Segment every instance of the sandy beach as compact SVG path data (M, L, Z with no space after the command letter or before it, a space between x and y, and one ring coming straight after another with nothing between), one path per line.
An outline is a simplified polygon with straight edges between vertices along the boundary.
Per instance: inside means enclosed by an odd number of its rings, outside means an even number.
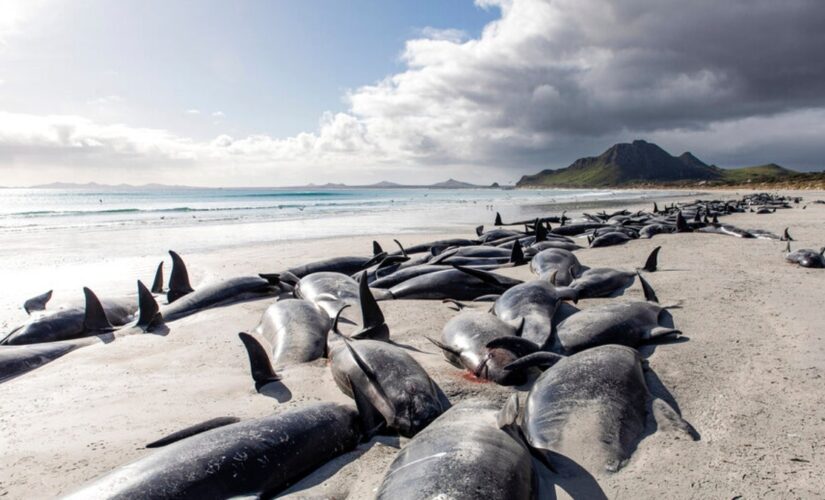
M643 440L627 465L617 473L590 471L608 498L816 498L825 490L825 456L819 444L825 441L825 339L821 270L789 265L783 259L785 243L693 233L634 240L623 246L577 250L579 261L592 267L637 268L655 246L662 245L659 270L648 278L663 303L681 303L672 315L685 340L643 349L651 368L702 438L695 442L673 432L655 431ZM219 416L258 417L315 401L350 402L335 386L325 359L284 369L283 390L257 394L237 332L251 330L274 299L262 299L211 309L172 323L168 335L134 335L79 350L41 368L0 385L0 496L7 498L49 498L69 493L105 472L146 455L145 444L184 427ZM370 253L372 239L391 249L392 234L245 246L185 255L193 284L241 275L274 272L319 258ZM516 389L471 381L424 338L439 335L445 323L457 313L438 301L381 301L394 342L410 347L408 352L420 362L453 403L476 396L504 401ZM294 498L370 498L405 439L380 437L326 465L287 491ZM787 193L804 197L801 205L765 216L746 212L725 217L724 222L744 228L761 228L780 234L786 226L796 240L794 248L818 248L825 243L825 205L805 203L825 197L825 192ZM158 248L157 257L115 259L96 267L86 264L61 279L117 291L131 287L135 279L149 280L165 248ZM40 290L21 289L3 292L0 323L4 331L26 318L18 303ZM549 474L543 485L544 498L582 495L581 485L555 481ZM473 237L472 226L462 232L404 234L405 245L451 236ZM501 274L525 280L533 278L527 266L498 270ZM638 282L616 300L642 299ZM703 198L739 197L745 192L704 194ZM600 300L581 300L583 309ZM651 207L646 201L629 209Z

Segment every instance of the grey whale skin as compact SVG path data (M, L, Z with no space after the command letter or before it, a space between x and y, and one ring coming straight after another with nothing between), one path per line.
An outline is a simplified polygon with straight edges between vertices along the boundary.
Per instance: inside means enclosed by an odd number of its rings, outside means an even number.
M65 498L70 499L149 499L168 498L201 500L230 498L237 496L273 496L329 460L356 447L363 436L357 411L352 407L331 403L318 403L273 415L216 428L170 444L136 461L113 470Z
M635 349L618 345L605 345L585 350L560 360L544 372L537 380L528 393L521 428L529 445L552 462L554 453L565 455L586 468L601 466L611 472L616 471L626 463L645 431L649 409L666 417L668 422L661 421L659 428L669 423L696 439L695 432L668 404L658 399L654 403L645 379L641 357Z
M302 299L284 299L270 305L263 314L260 322L254 331L267 339L272 349L272 360L273 366L278 367L306 362L320 358L325 354L327 346L327 338L331 325L331 321L327 314L313 303Z
M459 500L523 500L536 498L536 481L529 450L508 432L502 429L497 421L498 406L489 401L473 400L461 403L450 409L412 439L400 452L390 466L376 495L377 500L410 500L444 498Z
M173 321L188 316L204 309L223 304L235 300L242 300L250 296L266 295L272 292L273 282L257 276L245 276L233 278L203 286L178 298L171 303L161 308L161 313L165 321Z
M565 352L574 353L596 346L608 344L616 344L636 347L642 343L666 336L680 334L678 330L664 326L660 322L664 308L655 302L635 301L602 304L582 310L561 321L557 326L555 335Z
M85 323L86 315L86 306L78 306L56 311L51 314L32 319L15 329L1 341L0 345L19 345L63 341L91 336L101 333L100 331L90 330ZM130 297L121 299L104 299L99 301L111 326L122 326L133 320L138 308L138 301L136 297Z
M330 368L335 382L344 394L354 398L352 384L359 386L360 391L383 416L389 428L397 430L402 436L409 437L413 436L428 425L442 413L443 409L436 384L420 364L401 348L383 341L365 339L352 342L341 340L330 351L331 363Z
M522 337L534 343L542 349L550 344L552 339L552 319L559 304L565 300L577 300L577 294L574 290L567 288L557 288L548 281L538 280L532 280L515 286L507 290L495 301L493 309L494 314L505 321L511 321L524 319Z

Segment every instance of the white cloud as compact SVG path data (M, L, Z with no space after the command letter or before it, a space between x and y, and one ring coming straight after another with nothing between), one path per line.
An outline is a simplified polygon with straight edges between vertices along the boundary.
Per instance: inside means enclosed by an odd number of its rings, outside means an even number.
M812 165L822 157L821 122L825 114L825 62L819 53L825 44L825 11L818 0L759 1L673 0L476 0L477 7L501 10L501 18L487 25L479 38L470 39L458 30L423 29L420 38L407 41L402 56L405 70L346 93L347 111L323 114L317 130L282 139L261 135L236 138L224 134L210 141L199 141L164 130L98 123L78 116L38 116L0 112L0 161L66 164L79 157L88 165L158 165L181 164L211 168L229 164L262 174L296 172L308 166L372 173L378 168L416 167L419 174L438 178L487 167L529 172L546 167L562 166L578 156L599 153L613 142L641 137L661 141L666 148L690 149L701 158L734 165L750 159ZM218 124L224 113L217 110L209 114Z
M419 33L423 38L435 40L443 40L455 43L460 43L464 41L468 38L468 34L464 31L459 29L441 29L430 27L426 27L419 30Z
M123 98L117 95L108 95L87 101L87 104L104 107L107 106L121 103L123 102Z
M36 15L46 2L42 0L2 0L0 3L0 50L8 45L8 38L24 33L23 24Z
M186 110L186 113L192 115L196 115L200 114L200 110L196 109L190 109Z

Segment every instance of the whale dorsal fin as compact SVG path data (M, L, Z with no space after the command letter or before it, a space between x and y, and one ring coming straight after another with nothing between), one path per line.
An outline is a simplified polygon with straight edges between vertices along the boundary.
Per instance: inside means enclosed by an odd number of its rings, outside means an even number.
M661 246L657 246L649 255L647 259L645 264L642 269L648 272L654 272L657 270L658 262L658 254L661 249Z
M461 351L457 350L430 337L425 335L425 338L436 346L442 350L447 352L455 356L460 357Z
M404 257L409 258L407 253L405 249L399 240L395 239L393 240L399 248L403 256Z
M173 263L167 295L168 302L171 303L183 296L194 291L190 284L187 268L182 258L175 252L171 250L169 252Z
M152 327L162 323L162 317L157 302L149 289L138 279L139 318L136 325L145 331L149 331Z
M509 261L510 263L519 264L523 263L525 258L522 247L519 240L515 240L514 244L512 248Z
M161 261L158 266L155 275L151 289L151 293L156 293L158 294L163 293L163 261Z
M499 212L496 212L496 215L494 223L495 226L500 226L504 225L501 216Z
M547 240L547 229L544 224L539 220L541 219L536 219L535 226L535 242L539 242Z
M677 232L690 232L690 228L687 223L681 211L677 212L676 222Z
M220 427L239 422L241 420L236 417L217 417L182 429L146 445L145 448L155 448L165 446L189 437Z
M475 228L475 231L478 237L482 235L484 231L484 226L482 225L480 225Z
M372 243L373 243L373 255L377 255L384 252L381 246L378 242L374 240Z
M256 390L260 391L263 386L271 382L277 381L281 378L275 371L272 366L269 356L264 348L257 339L245 332L241 332L238 334L245 347L250 363L251 373L255 384Z
M84 329L87 331L94 331L107 332L113 330L113 327L106 316L105 312L101 303L96 295L88 288L84 287L83 290L85 298Z
M352 336L351 338L360 339L389 340L389 330L385 322L384 316L382 312L370 290L366 271L363 271L359 285L359 299L363 322L363 326L362 330Z

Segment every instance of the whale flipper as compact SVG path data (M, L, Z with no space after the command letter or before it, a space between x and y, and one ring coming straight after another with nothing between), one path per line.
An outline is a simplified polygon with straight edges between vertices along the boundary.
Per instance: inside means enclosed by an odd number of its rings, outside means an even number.
M366 362L356 351L350 343L351 342L345 340L344 344L358 367L363 372L377 398L368 398L371 404L383 417L388 426L392 426L396 419L396 411L394 405L381 386L377 376L370 366ZM355 389L356 384L353 384L350 378L351 389Z
M532 367L540 367L545 370L564 358L564 356L546 351L538 351L522 357L510 363L504 367L506 370L515 371L521 370Z
M168 302L171 303L183 296L194 291L190 284L187 268L182 258L175 252L170 249L169 253L172 259L173 263L167 295Z
M217 417L180 430L159 439L146 445L145 448L155 448L164 446L212 429L239 422L241 420L236 417Z
M484 346L488 349L501 348L511 352L520 358L527 355L537 352L541 348L532 341L516 336L506 336L493 339Z
M658 303L659 301L657 296L651 285L645 280L639 272L636 273L640 281L644 294L646 301Z

